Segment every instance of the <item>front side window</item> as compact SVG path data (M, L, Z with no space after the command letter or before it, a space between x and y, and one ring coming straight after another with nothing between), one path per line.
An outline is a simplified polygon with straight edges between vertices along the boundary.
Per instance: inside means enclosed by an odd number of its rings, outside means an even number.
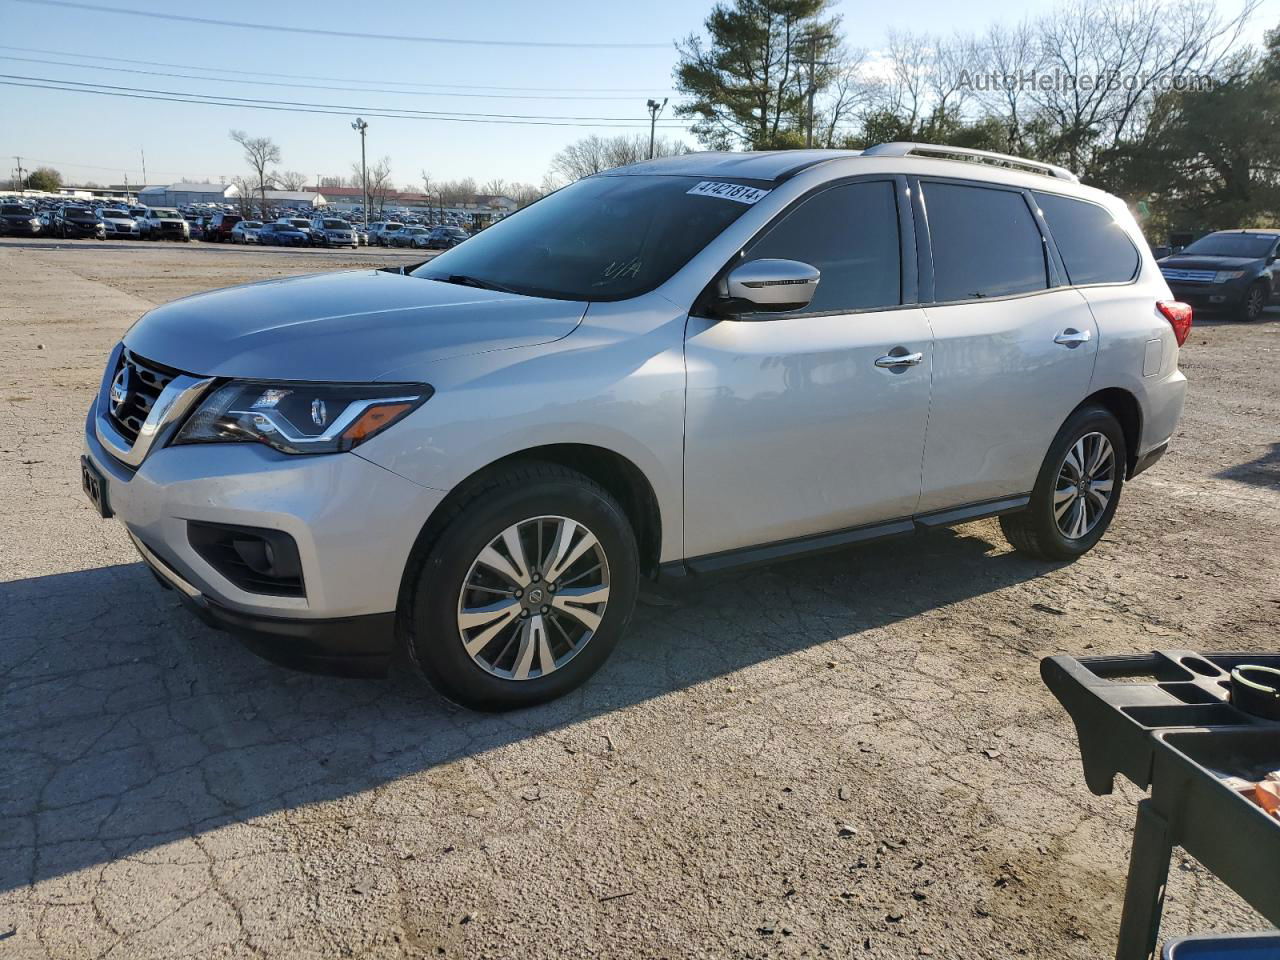
M800 203L747 249L742 260L787 259L806 263L819 269L821 276L814 298L804 313L845 312L900 305L901 301L901 254L898 215L893 182L887 181L848 183L824 190Z
M997 297L1048 289L1048 277L1043 240L1035 220L1022 195L1013 191L937 182L923 182L922 187L931 242L934 276L934 301L943 302Z
M527 295L559 299L608 301L628 299L646 293L664 282L750 208L750 203L726 195L756 197L763 191L723 183L720 195L699 185L716 183L692 176L604 174L580 180L518 211L411 272L413 276L443 280L459 275ZM450 230L452 236L466 236L465 232Z
M1138 253L1110 212L1096 204L1081 200L1049 194L1033 193L1034 198L1048 226L1065 265L1070 283L1078 285L1099 283L1128 282L1136 274L1139 263Z

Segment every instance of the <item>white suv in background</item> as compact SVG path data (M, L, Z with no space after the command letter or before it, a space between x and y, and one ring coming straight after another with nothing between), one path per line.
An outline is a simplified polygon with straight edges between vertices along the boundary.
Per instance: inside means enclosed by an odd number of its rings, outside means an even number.
M1014 547L1036 557L1065 561L1089 551L1111 523L1124 485L1165 453L1186 392L1177 354L1191 327L1191 309L1174 300L1126 206L1056 167L999 155L916 144L888 144L865 150L679 155L593 175L544 198L422 265L398 270L363 270L268 281L181 299L147 313L112 352L86 423L83 485L104 517L118 516L155 574L205 620L251 637L261 651L290 662L380 672L401 645L445 696L475 707L499 709L547 700L579 685L603 663L627 627L641 577L698 575L996 515Z

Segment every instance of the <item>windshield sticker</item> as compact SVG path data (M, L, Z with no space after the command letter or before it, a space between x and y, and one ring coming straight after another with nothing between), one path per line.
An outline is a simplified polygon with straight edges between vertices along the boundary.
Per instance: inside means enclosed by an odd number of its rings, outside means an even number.
M754 204L767 195L771 191L726 182L702 181L688 191L689 195L701 195L718 197L749 205Z

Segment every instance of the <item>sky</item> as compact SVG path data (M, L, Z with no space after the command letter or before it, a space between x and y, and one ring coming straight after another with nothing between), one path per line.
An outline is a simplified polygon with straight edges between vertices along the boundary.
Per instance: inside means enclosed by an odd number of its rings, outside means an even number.
M0 86L0 170L9 171L19 155L25 168L53 166L70 182L142 182L144 153L147 183L228 179L248 172L240 149L227 135L232 127L275 139L283 154L280 168L317 176L348 176L360 156L359 138L350 125L356 114L366 115L369 160L389 156L396 186L420 185L424 168L435 180L466 177L540 183L558 149L582 136L648 131L647 98L673 97L674 41L699 30L712 0L647 0L643 3L495 0L439 3L383 0L367 10L346 0L219 0L218 4L143 0L85 0L85 5L348 33L385 34L379 39L303 34L132 16L100 9L0 0L0 79L25 78L114 85L141 90L326 104L331 114L119 98L83 92ZM950 0L905 0L895 3L839 1L848 43L875 51L893 28L945 34L981 30L992 21L1012 22L1052 10L1053 0L990 0L979 7ZM558 118L543 125L368 116L388 110ZM1259 43L1264 29L1280 21L1280 0L1265 0L1248 38ZM695 143L668 109L658 133ZM470 43L421 42L403 37L446 38ZM532 44L607 44L636 46L570 47ZM1224 11L1238 9L1238 0L1222 0Z

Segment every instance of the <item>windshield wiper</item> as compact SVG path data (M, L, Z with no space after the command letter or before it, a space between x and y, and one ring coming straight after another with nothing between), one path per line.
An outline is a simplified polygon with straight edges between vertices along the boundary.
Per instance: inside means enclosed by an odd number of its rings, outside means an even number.
M517 291L499 284L466 275L454 274L446 277L431 277L431 279L454 284L507 293L516 295Z

